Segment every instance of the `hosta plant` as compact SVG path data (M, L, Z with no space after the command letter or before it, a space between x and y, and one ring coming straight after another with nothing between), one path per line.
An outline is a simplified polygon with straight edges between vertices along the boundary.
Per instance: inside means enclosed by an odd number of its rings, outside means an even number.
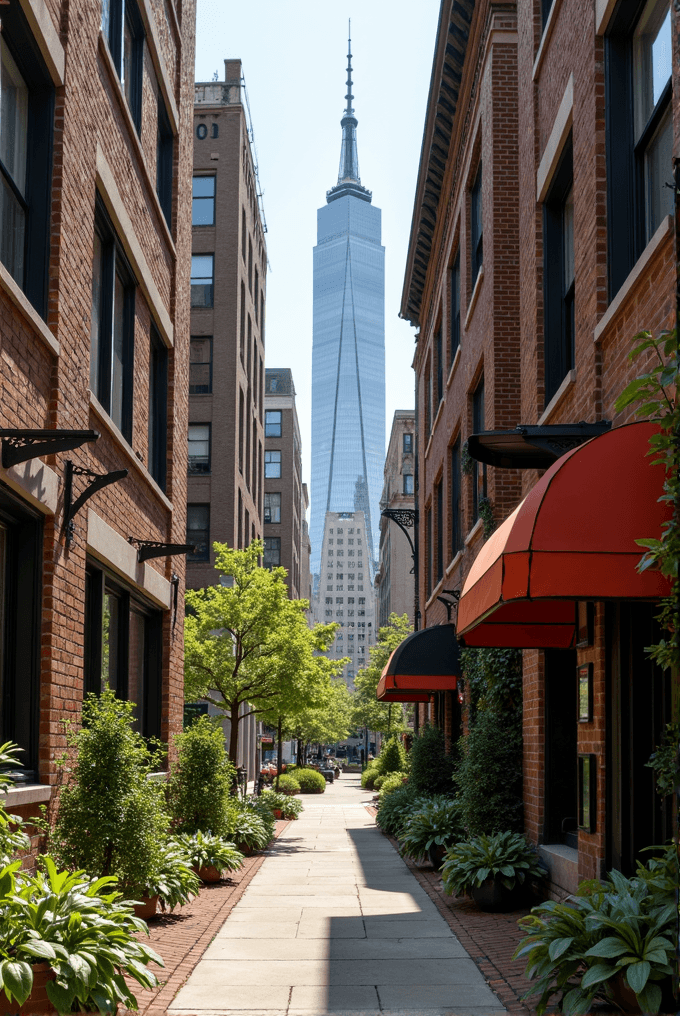
M431 799L412 814L399 838L402 852L416 861L428 854L433 847L448 847L464 835L458 805L454 799L438 796Z
M42 861L45 870L33 876L18 875L19 861L0 870L0 985L10 1001L23 1006L33 987L33 963L47 962L56 976L47 985L48 997L59 1013L69 1013L74 1006L106 1013L114 1011L120 1004L129 1009L137 1009L137 1001L126 980L129 976L146 988L153 988L159 982L148 966L152 961L163 967L162 958L137 936L147 931L146 924L132 914L131 906L116 889L116 877L89 878L82 872L58 871L52 859L46 856Z
M399 787L379 801L379 805L376 822L383 832L388 835L399 837L413 813L426 804L429 799L423 795L416 793L411 785L402 783Z
M520 943L515 956L527 960L526 976L537 982L529 994L540 994L536 1013L543 1014L554 995L559 995L564 1016L576 1016L590 1011L596 996L612 996L622 983L634 993L642 1013L657 1014L662 1002L662 981L669 982L674 954L675 903L674 894L676 879L672 873L675 847L671 847L663 857L638 866L638 874L629 880L614 870L604 883L582 883L578 895L568 904L549 901L533 909L532 913L518 922L529 935Z
M150 897L158 895L162 908L171 910L176 906L182 906L190 902L191 898L198 895L201 885L200 880L191 867L192 862L188 860L185 850L177 844L170 841L159 850L155 872L147 881L143 894Z
M228 824L228 833L231 839L240 847L246 848L247 851L255 851L265 849L271 838L271 832L264 820L251 808L240 808L232 810L229 815Z
M302 801L294 797L272 791L263 791L258 800L261 807L265 807L272 814L276 811L280 811L283 818L290 819L296 819L302 811L304 807Z
M0 865L6 864L20 851L29 849L30 841L22 830L24 823L20 817L7 812L4 804L0 801ZM15 783L9 773L2 770L6 767L15 767L18 763L18 754L21 749L15 744L10 741L0 745L0 793L4 793Z
M458 896L469 893L492 878L511 891L525 883L527 879L541 879L546 872L539 864L536 851L521 834L510 832L501 832L490 836L480 835L469 840L455 843L447 851L442 871L444 888L447 893Z
M241 868L244 860L243 855L236 847L234 843L228 841L221 837L199 831L193 834L181 834L171 841L176 850L182 854L188 864L198 869L206 867L213 867L219 870L235 871Z

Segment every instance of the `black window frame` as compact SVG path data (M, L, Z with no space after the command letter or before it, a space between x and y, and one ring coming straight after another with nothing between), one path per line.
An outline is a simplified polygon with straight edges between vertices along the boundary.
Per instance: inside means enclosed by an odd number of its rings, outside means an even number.
M264 492L264 523L275 525L281 523L281 492ZM273 497L278 499L278 505L274 505L266 503ZM278 518L272 518L272 508L277 509L278 507Z
M196 552L187 554L187 561L193 563L210 562L210 533L211 515L209 503L193 502L187 504L187 543L196 546ZM197 527L190 529L189 524L190 509L204 509L207 524L201 528ZM204 540L197 541L192 534L197 532L206 533Z
M443 478L441 478L435 485L435 495L434 500L436 511L435 517L436 531L435 583L436 585L443 579L444 573L444 510L443 487Z
M214 252L192 252L191 277L191 309L211 309L214 305L215 256ZM211 258L211 273L209 276L205 275L198 275L194 276L193 262L194 258ZM203 292L204 296L203 302L194 302L194 291L198 294L199 287ZM202 282L193 283L193 278L202 279L210 279L210 283Z
M621 0L605 34L605 117L607 177L610 182L607 193L608 284L610 301L614 299L648 243L644 170L644 155L662 120L672 106L672 74L636 144L635 137L634 112L634 60L633 53L634 33L646 6L645 0ZM672 165L669 169L669 184L673 182Z
M200 476L209 475L211 471L212 429L210 422L195 422L193 421L188 424L187 439L188 450L187 461L187 471L189 476ZM208 431L208 449L207 462L204 457L192 456L189 454L190 446L190 436L192 427L207 427Z
M544 269L544 368L545 403L548 404L575 363L575 278L565 290L565 241L564 212L567 198L573 190L573 152L572 137L570 133L543 205ZM574 234L572 221L572 252Z
M487 497L487 465L474 459L472 473L473 513L473 526L477 521L479 517L480 502ZM479 433L485 429L485 394L484 375L482 375L472 395L472 419L473 433Z
M280 438L282 435L282 410L265 410L265 425L264 423L265 431L265 438ZM274 414L278 414L278 429L272 430L268 429L272 426L275 426L274 422L268 420L268 417Z
M282 455L280 450L272 449L265 449L265 461L264 465L265 471L265 479L277 479L281 478L282 472ZM279 470L277 474L267 473L267 467L278 463ZM278 455L278 459L271 459L267 462L267 455Z
M266 536L263 541L264 545L263 550L263 566L270 569L281 565L281 537L274 537ZM276 561L272 561L270 556L275 552L274 556L278 558Z
M0 163L0 175L13 200L19 204L24 216L23 268L20 279L5 265L17 284L43 320L47 318L51 218L55 89L38 45L19 4L6 6L2 13L2 37L28 89L27 147L25 193L21 193L7 168Z
M98 192L95 204L95 220L94 227L101 244L101 290L98 341L98 371L94 377L92 358L90 368L90 385L96 398L127 440L131 441L132 435L136 300L137 280ZM123 342L122 357L123 365L121 411L119 419L112 406L113 362L113 350L115 339L116 306L114 297L117 278L121 281L124 292L122 314ZM95 267L93 263L93 292L95 280ZM93 356L92 341L89 354Z
M107 40L112 59L136 129L139 134L141 127L144 49L145 36L144 27L136 0L104 0L102 7L102 30ZM131 64L130 71L131 79L128 92L124 72L124 31L127 26L132 36Z
M192 228L202 228L215 226L216 185L216 175L213 173L194 173L192 177ZM195 222L193 213L198 201L202 205L211 202L212 208L211 222ZM213 184L213 191L212 195L203 195L195 196L193 192L194 181L198 179L203 180L211 180Z
M451 447L451 468L450 473L451 495L451 524L450 528L451 544L451 553L452 559L462 549L463 543L462 514L461 508L462 496L461 440L459 436Z
M414 474L404 473L402 476L402 494L408 496L414 496ZM411 483L410 485L411 489L407 489L409 485L407 483L407 479L410 479Z
M174 136L163 98L159 90L157 102L157 144L156 167L156 191L160 206L169 229L172 229L173 178L174 156Z
M22 749L12 775L18 783L38 782L40 702L40 655L42 620L43 542L43 517L20 500L4 485L0 483L0 520L7 529L5 569L0 578L4 585L4 622L3 631L0 724L0 743L13 740Z
M402 454L413 454L413 432L404 432L402 436Z
M148 470L163 491L166 487L167 473L167 437L168 433L167 418L168 394L168 350L156 329L152 325L150 337L149 392L148 421Z
M444 369L443 354L442 327L441 323L435 332L433 344L436 374L436 408L435 415L443 398L444 390Z
M192 335L190 339L189 389L189 395L199 395L212 394L213 386L213 336L206 336ZM192 383L192 365L203 366L207 365L205 360L191 360L191 354L194 343L200 343L209 343L208 377L208 381L207 385Z
M89 560L86 567L84 663L84 693L102 694L104 679L102 672L104 600L107 594L115 597L119 604L116 637L116 696L124 701L128 699L129 683L130 614L134 612L144 618L143 700L136 703L136 721L139 731L146 737L161 738L161 726L163 657L163 641L162 636L163 612L146 600L112 572Z
M449 340L449 370L453 364L457 352L460 345L461 290L460 285L460 251L458 250L450 271L450 317Z
M470 194L470 202L471 216L470 229L471 251L471 282L474 287L483 264L483 200L482 189L483 183L482 162L480 159Z

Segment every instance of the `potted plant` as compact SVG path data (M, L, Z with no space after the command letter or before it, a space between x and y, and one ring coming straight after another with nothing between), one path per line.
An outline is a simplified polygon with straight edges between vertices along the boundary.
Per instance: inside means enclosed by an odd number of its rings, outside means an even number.
M302 802L288 795L277 793L273 791L264 791L259 798L260 806L266 808L275 818L296 819L304 808Z
M20 851L27 851L30 847L30 840L22 830L24 823L20 817L7 812L4 803L0 802L0 865L8 864L12 857ZM12 767L17 765L18 760L17 756L21 749L15 744L10 741L0 745L0 794L5 792L15 783L10 774L1 771L3 767Z
M201 880L206 883L213 883L221 880L223 870L234 871L243 866L243 854L237 850L234 844L210 833L203 833L199 831L192 835L188 834L180 834L172 842L173 848L186 859Z
M207 715L197 718L182 734L176 736L177 758L171 769L171 774L168 783L168 799L175 832L192 834L198 831L210 831L218 836L226 833L230 801L230 791L237 772L225 752L223 729Z
M456 896L469 894L481 909L493 911L515 909L526 894L528 880L541 880L546 873L539 863L536 851L521 834L510 832L500 832L489 836L483 834L466 841L455 843L447 850L443 866L443 884L446 892Z
M464 834L458 806L455 800L440 795L428 801L412 814L399 837L402 853L417 861L427 856L434 869L439 870L447 849L452 843L460 839Z
M184 850L173 841L169 841L160 848L154 873L146 880L145 892L148 896L155 897L163 909L173 910L175 906L185 906L191 899L199 894L201 877L200 872L196 873ZM143 916L136 905L135 912L138 916Z
M262 817L251 807L235 805L229 813L228 834L243 854L247 856L252 855L255 851L264 849L271 840L273 833L273 827L268 825Z
M31 877L19 872L19 861L0 870L0 1002L22 1013L50 1011L69 1012L75 1003L87 1010L105 1013L114 1011L120 1003L130 1009L137 1009L137 1001L125 978L130 976L147 989L157 986L156 976L147 967L152 961L163 967L161 957L138 937L140 932L149 931L143 921L133 916L130 906L116 889L115 877L89 878L82 872L59 871L51 857L41 859L45 869ZM32 997L35 987L41 994Z

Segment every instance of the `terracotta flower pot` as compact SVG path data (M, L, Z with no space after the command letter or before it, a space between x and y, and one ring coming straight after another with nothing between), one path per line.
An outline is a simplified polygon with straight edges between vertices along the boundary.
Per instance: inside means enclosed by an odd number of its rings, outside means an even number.
M629 1014L640 1014L641 1010L634 992L625 979L625 973L621 971L607 982L607 986L612 999L622 1012Z
M241 843L242 844L237 844L237 848L243 855L248 857L253 856L254 852L253 848L245 844Z
M16 1001L10 1002L4 992L0 990L0 1013L17 1013L21 1016L35 1016L39 1014L56 1012L55 1008L49 1000L46 989L47 982L55 979L56 975L48 963L33 964L33 987L28 999L22 1006L18 1007Z
M156 914L159 895L154 895L150 897L142 897L134 906L134 912L136 916L144 920L148 920Z
M282 810L280 809L274 809L273 812L275 818L278 819L282 819Z
M221 880L222 874L222 870L212 865L204 865L197 869L198 877L205 883L215 883Z

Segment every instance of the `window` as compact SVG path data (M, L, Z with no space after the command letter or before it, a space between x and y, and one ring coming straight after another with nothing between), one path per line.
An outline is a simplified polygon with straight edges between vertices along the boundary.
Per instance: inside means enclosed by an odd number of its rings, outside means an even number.
M251 294L252 294L252 289L253 257L253 248L251 239L249 237L248 242L248 287Z
M482 165L480 161L471 193L471 279L473 287L483 262L483 232L482 209Z
M463 546L462 533L461 506L461 443L459 437L451 448L451 556L454 557Z
M566 145L557 171L544 205L543 215L544 229L544 329L545 401L546 405L555 394L566 375L574 367L574 339L575 325L574 302L575 289L574 278L574 216L572 139Z
M212 337L192 336L190 342L190 364L189 391L190 395L207 394L212 393Z
M432 508L428 507L425 514L426 553L426 591L428 598L431 593L433 588L433 542L432 519Z
M239 441L238 445L239 451L239 470L243 475L244 451L245 436L244 431L245 430L244 415L245 411L244 406L244 395L242 389L239 389Z
M450 326L449 349L449 362L451 366L460 345L460 254L458 251L451 270L450 286Z
M413 451L413 433L404 433L403 436L402 450L404 454L411 454Z
M135 0L102 0L102 31L107 39L112 58L118 74L132 118L138 132L141 125L142 83L144 44L144 30Z
M0 260L43 318L47 315L47 278L50 234L51 160L54 102L54 89L37 45L18 4L14 4L3 11L0 52L0 183Z
M192 226L213 226L215 222L215 176L194 176L192 183Z
M672 49L670 7L667 0L650 0L642 8L631 0L625 0L619 6L606 40L605 63L607 154L607 174L617 184L608 189L609 297L613 299L664 216L673 212L672 133L671 88Z
M281 451L265 451L265 478L281 478Z
M210 557L210 506L206 504L188 504L187 509L187 543L195 546L194 552L187 555L187 561L192 562L200 562L209 561Z
M132 424L132 400L134 349L135 283L130 267L98 197L95 224L92 304L90 343L90 388L113 421L127 439L131 440Z
M264 537L264 568L271 568L280 566L281 562L281 537Z
M172 194L174 143L174 138L164 102L159 91L158 100L157 134L156 183L156 190L160 205L168 227L171 228L172 218Z
M214 254L209 254L193 255L192 256L191 275L191 307L212 307L214 296L213 290L214 272Z
M246 221L246 215L245 208L242 208L241 237L241 249L242 257L245 264L246 256L247 230Z
M265 413L265 437L281 437L282 433L282 410L267 410Z
M210 455L211 435L211 424L190 424L188 428L188 473L192 475L210 473L211 469Z
M443 397L443 375L444 367L442 355L442 331L440 326L437 330L434 337L434 348L436 379L436 406L438 407Z
M473 459L473 471L472 475L473 487L473 519L475 523L479 516L479 508L481 499L487 497L487 478L486 465ZM472 398L473 433L478 434L484 430L485 420L484 387L484 378L482 377Z
M412 474L403 474L403 494L408 495L414 495L414 485L413 481L414 479Z
M425 389L424 393L425 397L425 431L428 437L432 429L433 418L432 407L433 394L432 387L432 373L431 358L428 358L426 366L424 385Z
M168 377L168 355L167 350L155 329L152 327L150 340L149 387L148 427L148 467L151 474L161 488L165 490L167 458L167 399Z
M161 637L162 613L137 598L124 586L105 572L95 567L88 567L86 574L85 614L86 620L84 668L85 672L85 690L99 694L106 687L112 688L118 697L135 703L135 726L145 737L160 736L161 722L162 641Z
M245 324L246 306L245 287L243 282L241 282L240 325L240 356L242 364L245 365Z
M19 758L19 768L22 778L37 783L38 745L39 730L38 723L42 581L42 520L12 496L5 486L0 485L0 743L10 740L15 741L23 750Z

